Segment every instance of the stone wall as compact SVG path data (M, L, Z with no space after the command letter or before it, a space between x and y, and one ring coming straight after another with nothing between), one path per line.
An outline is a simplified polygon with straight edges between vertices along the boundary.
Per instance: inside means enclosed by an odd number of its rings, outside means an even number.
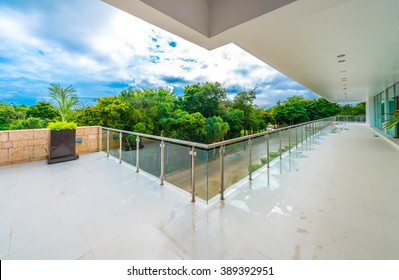
M30 129L28 130L14 130L0 131L0 166L27 162L44 160L48 158L50 131L49 129ZM100 143L99 134L100 128L95 126L89 127L78 127L76 130L76 140L77 138L76 150L77 154L95 152L99 151Z

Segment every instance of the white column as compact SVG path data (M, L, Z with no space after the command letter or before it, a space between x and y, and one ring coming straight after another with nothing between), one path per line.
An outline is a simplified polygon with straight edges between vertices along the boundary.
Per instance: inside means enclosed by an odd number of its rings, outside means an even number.
M375 127L375 111L374 96L368 96L366 100L366 124L371 127Z

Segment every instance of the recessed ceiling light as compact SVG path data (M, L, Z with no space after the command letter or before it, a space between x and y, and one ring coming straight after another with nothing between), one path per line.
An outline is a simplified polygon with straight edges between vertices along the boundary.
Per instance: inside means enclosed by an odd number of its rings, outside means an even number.
M339 60L338 63L342 63L346 61L347 60Z
M341 54L336 56L339 58L345 57L345 54Z

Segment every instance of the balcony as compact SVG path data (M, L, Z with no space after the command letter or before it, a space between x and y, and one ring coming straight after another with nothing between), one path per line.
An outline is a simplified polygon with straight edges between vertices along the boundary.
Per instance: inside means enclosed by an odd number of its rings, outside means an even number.
M399 194L397 181L398 149L364 124L341 123L328 126L309 125L302 129L289 128L266 136L250 137L236 143L225 143L214 150L195 147L196 156L190 155L194 148L185 145L139 136L138 147L124 150L119 145L125 138L123 132L104 129L102 143L104 152L81 155L80 160L51 165L43 161L0 167L0 259L399 259L399 214L396 210ZM177 162L178 157L168 162L168 145L184 159L184 163ZM148 160L154 153L147 152L151 146L159 151L155 160ZM168 163L175 163L179 168L168 167ZM161 161L162 148L164 164L162 172ZM139 173L135 164L138 153ZM225 200L220 200L221 189ZM265 145L269 140L269 150Z

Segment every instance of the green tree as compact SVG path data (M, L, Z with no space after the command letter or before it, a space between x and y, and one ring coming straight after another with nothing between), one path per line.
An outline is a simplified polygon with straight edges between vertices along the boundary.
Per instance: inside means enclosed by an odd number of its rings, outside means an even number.
M163 136L184 140L198 142L203 143L205 136L205 123L206 119L198 112L191 114L185 111L179 109L175 111L171 117L162 119L160 122L161 127L163 128L162 133Z
M126 122L127 129L132 130L136 124L140 123L145 124L147 132L158 135L162 132L158 124L162 118L168 118L175 109L175 103L176 98L174 94L162 88L155 90L151 89L143 90L134 90L130 88L122 91L120 95L121 100L125 102L129 107L125 120Z
M244 131L244 135L246 135L248 131L251 131L256 121L256 120L252 115L254 110L253 103L256 98L256 91L255 93L256 88L253 89L249 91L244 91L240 92L235 96L233 106L234 108L242 110L244 112L243 127Z
M319 98L315 100L304 100L309 118L309 120L315 120L324 118L337 115L338 114L340 110L339 106L335 103L330 102L327 100L323 98Z
M217 82L213 83L207 82L203 84L198 83L193 85L187 85L184 89L184 95L182 101L182 109L190 113L194 113L198 112L202 114L206 118L220 114L220 103L226 99L226 89L222 87L220 83Z
M12 122L17 120L22 119L26 116L20 111L15 109L18 106L7 105L9 104L0 103L0 130L5 130L9 129L10 125Z
M154 126L153 128L152 123L147 124L143 122L138 122L140 123L135 124L132 131L147 134L152 134L153 132Z
M56 111L53 105L49 102L42 101L29 107L26 113L27 117L32 117L44 119L52 120L59 116Z
M226 136L230 139L234 138L242 136L241 135L241 131L243 130L244 126L244 111L243 111L239 109L234 109L227 111L225 118L229 126L229 130Z
M353 115L352 106L349 104L345 104L341 106L340 107L340 113L339 111L338 115L345 115L350 116L348 115Z
M224 139L224 137L227 133L229 129L229 126L227 122L224 122L222 118L217 116L213 116L213 117L206 119L205 125L206 139L208 143L212 143L217 142Z
M10 129L14 130L25 129L31 129L44 128L47 126L47 122L40 118L32 117L30 117L26 119L22 119L14 121L10 126Z
M306 107L306 103L305 99L301 96L292 96L282 103L278 102L276 106L274 106L271 110L278 125L291 125L300 123L305 122L310 120Z
M53 102L53 105L58 113L60 114L62 122L68 121L72 111L79 103L78 99L76 95L76 89L71 85L67 87L62 87L57 83L51 83L49 89L49 95Z
M353 106L352 111L353 115L357 115L355 116L362 115L366 115L366 106L365 102L361 102Z
M98 125L112 128L121 129L133 129L131 128L126 128L126 115L129 107L125 102L121 100L119 96L106 96L98 99L96 105L92 107L87 107L82 110L81 115L77 121L79 125Z

